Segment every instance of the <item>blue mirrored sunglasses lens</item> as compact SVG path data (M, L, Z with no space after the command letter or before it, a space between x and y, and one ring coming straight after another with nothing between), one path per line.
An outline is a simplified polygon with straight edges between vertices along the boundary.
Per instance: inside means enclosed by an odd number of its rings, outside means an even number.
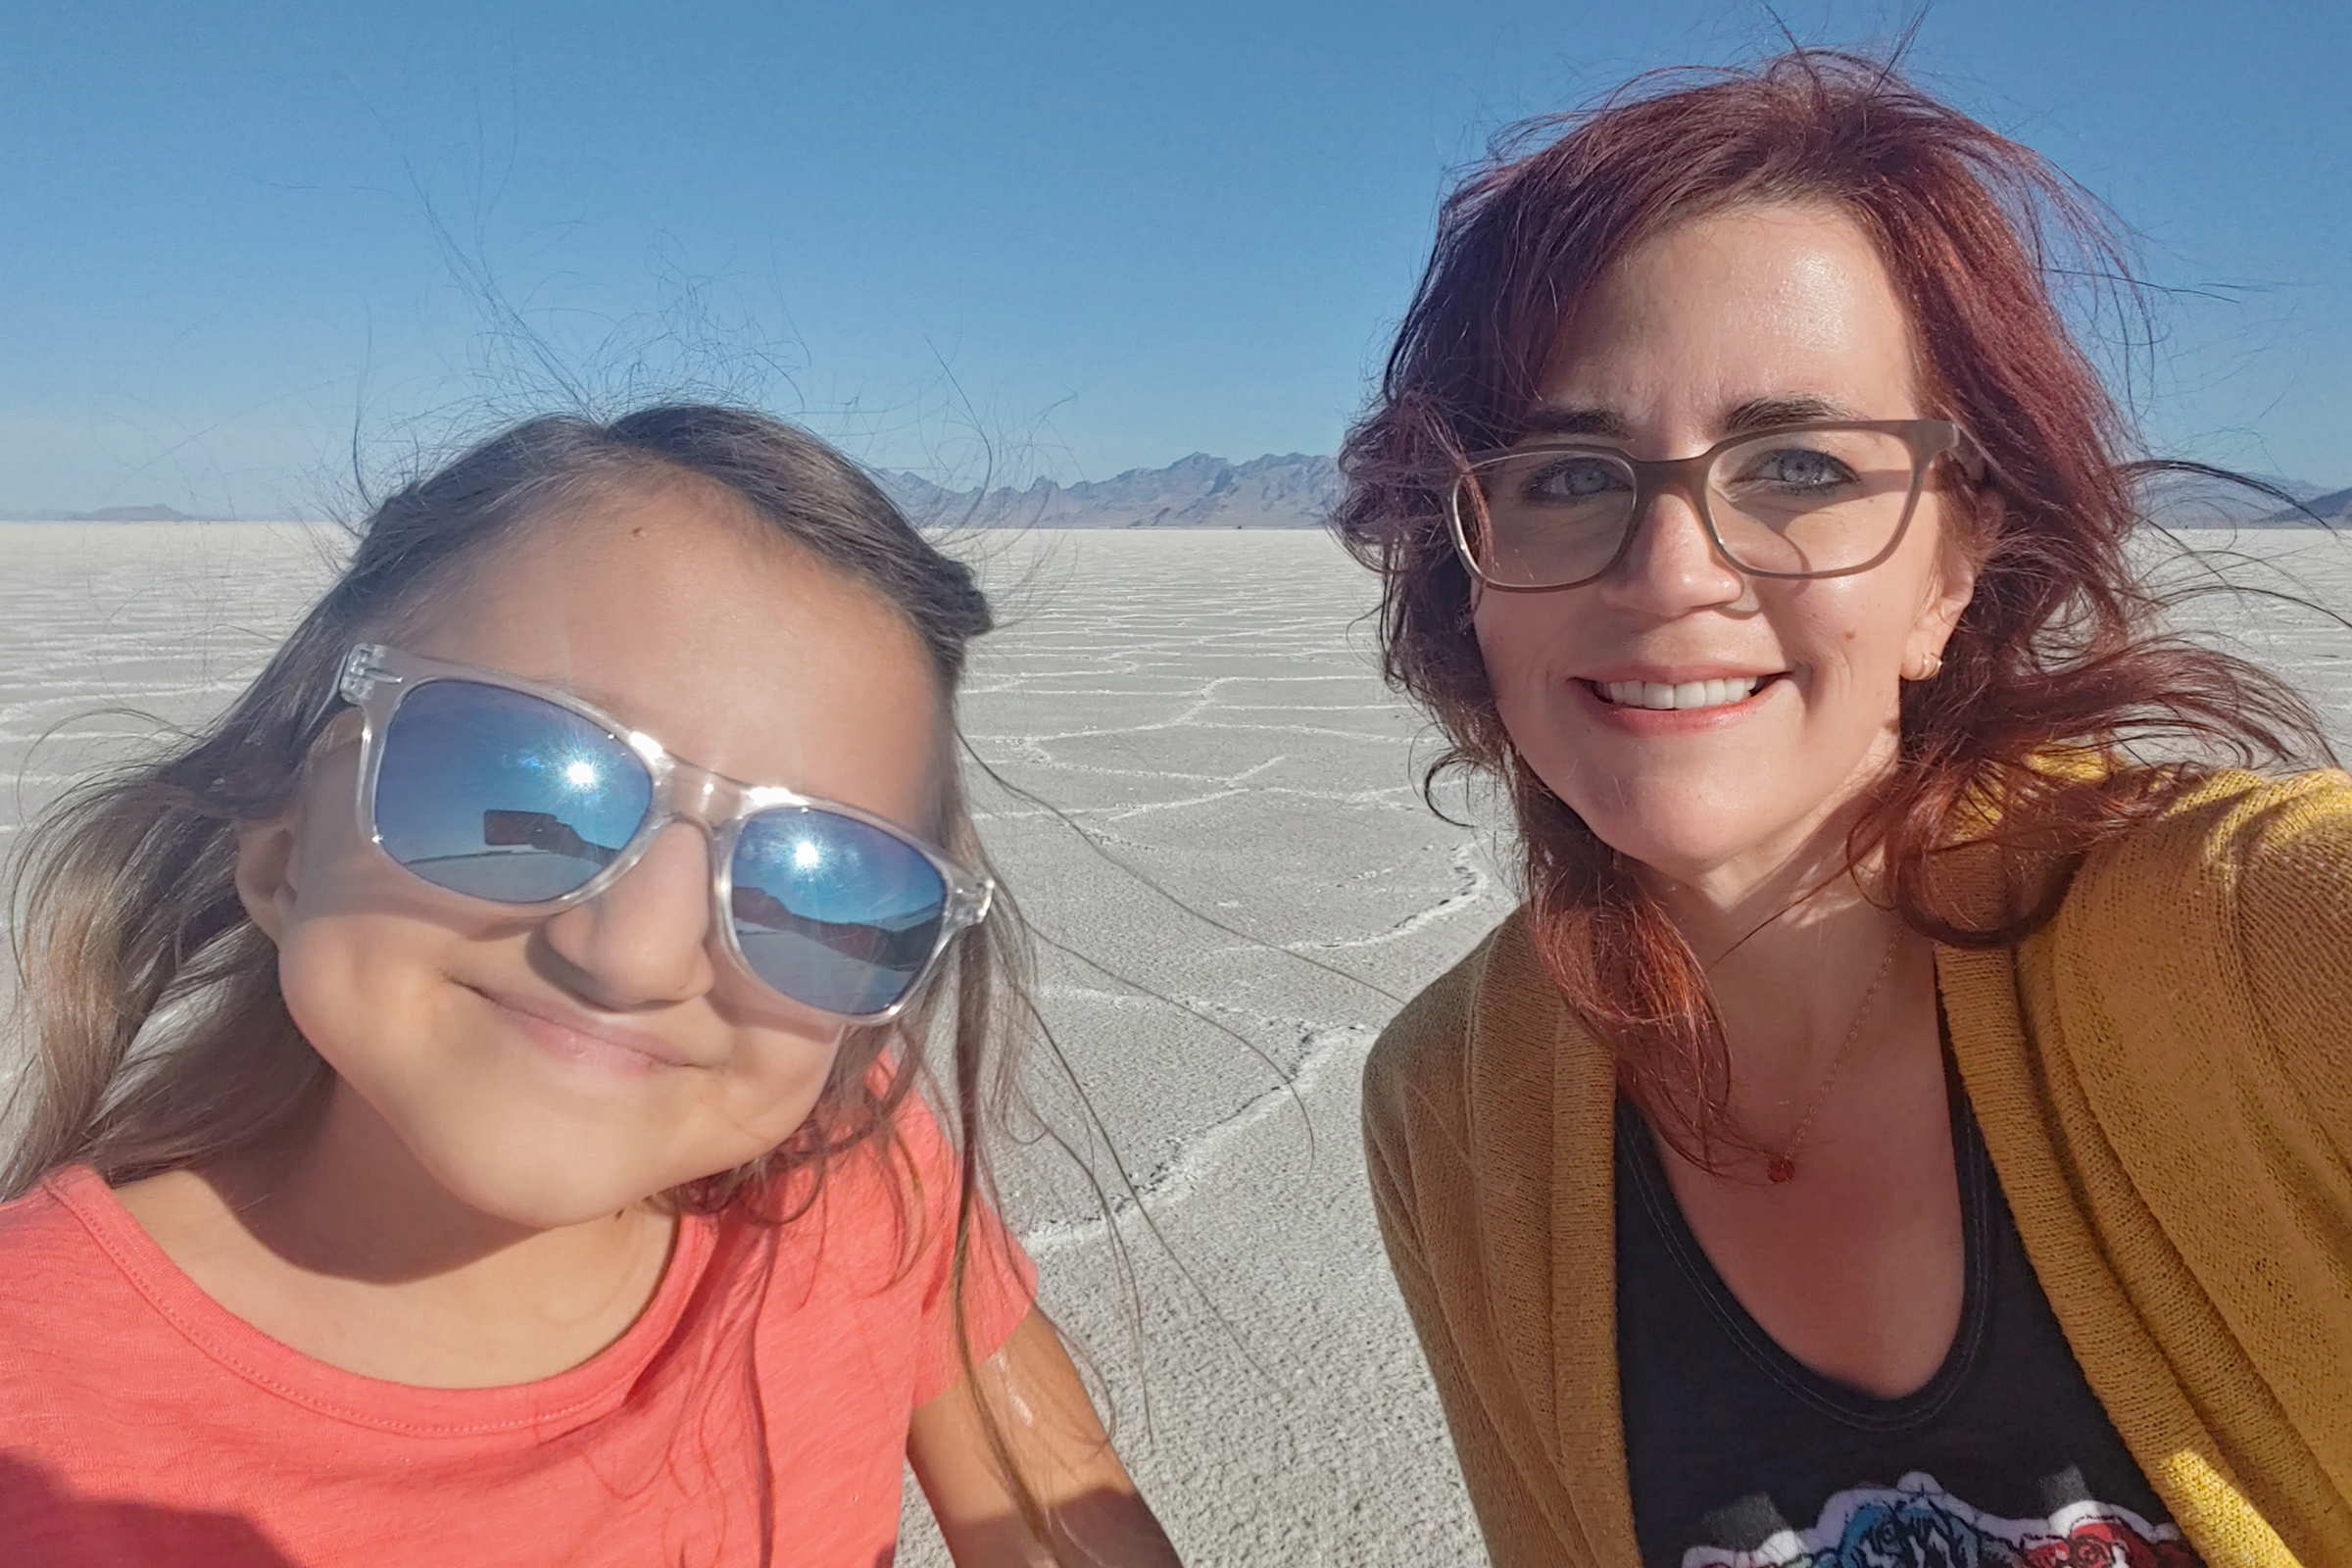
M642 760L601 728L554 704L508 688L446 679L423 685L402 698L386 730L376 784L374 817L379 842L395 860L436 886L512 905L557 899L583 886L628 843L649 810L652 781Z
M818 1009L856 1016L880 1012L905 997L934 952L945 910L948 889L938 869L910 845L861 821L818 809L794 808L763 811L743 824L732 859L732 916L737 941L750 968L775 990Z

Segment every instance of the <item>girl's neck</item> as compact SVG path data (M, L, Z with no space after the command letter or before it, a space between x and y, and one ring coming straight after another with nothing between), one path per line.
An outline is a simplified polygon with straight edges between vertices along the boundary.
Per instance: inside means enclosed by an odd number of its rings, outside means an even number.
M474 1209L437 1183L360 1098L338 1083L321 1123L302 1139L197 1171L174 1172L122 1189L124 1204L168 1255L220 1304L266 1334L318 1360L367 1376L432 1388L489 1387L536 1381L579 1365L618 1338L653 1297L669 1253L675 1221L644 1204L574 1225L534 1230Z

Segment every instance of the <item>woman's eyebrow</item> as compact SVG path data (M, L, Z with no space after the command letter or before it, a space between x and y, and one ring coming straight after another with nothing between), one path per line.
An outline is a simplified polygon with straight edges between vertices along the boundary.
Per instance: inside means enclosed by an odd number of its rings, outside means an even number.
M1542 406L1528 416L1526 433L1530 435L1601 435L1623 442L1632 439L1632 426L1623 416L1603 409L1555 406Z
M1728 435L1777 426L1824 420L1850 420L1864 417L1850 408L1818 394L1781 394L1752 399L1736 406L1723 421L1722 433Z
M1865 417L1853 409L1826 396L1810 393L1784 393L1752 398L1735 407L1722 420L1720 434L1730 436L1760 429L1824 420L1850 420ZM1527 436L1598 436L1625 443L1633 439L1632 425L1622 415L1602 408L1549 405L1537 408L1527 416Z

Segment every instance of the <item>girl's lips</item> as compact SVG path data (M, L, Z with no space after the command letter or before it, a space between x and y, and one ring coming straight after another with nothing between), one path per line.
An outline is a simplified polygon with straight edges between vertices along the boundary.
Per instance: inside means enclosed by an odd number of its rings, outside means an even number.
M548 1054L566 1062L623 1074L642 1075L695 1064L668 1043L652 1040L635 1031L603 1027L565 1015L565 1009L516 997L476 990L500 1013L502 1022Z
M1710 707L1683 709L1655 709L1610 702L1593 680L1579 678L1569 682L1586 713L1596 723L1632 735L1654 736L1697 734L1736 725L1753 714L1770 700L1786 680L1786 672L1765 676L1745 699Z

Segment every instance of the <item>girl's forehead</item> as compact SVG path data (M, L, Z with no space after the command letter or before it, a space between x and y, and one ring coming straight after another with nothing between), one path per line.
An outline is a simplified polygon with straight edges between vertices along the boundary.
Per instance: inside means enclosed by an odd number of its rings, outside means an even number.
M935 760L944 709L928 656L906 617L880 594L780 536L762 538L744 516L727 514L683 487L604 497L550 513L429 607L409 642L415 652L496 669L570 691L699 764L746 781L783 783L899 817L922 811L935 790Z

